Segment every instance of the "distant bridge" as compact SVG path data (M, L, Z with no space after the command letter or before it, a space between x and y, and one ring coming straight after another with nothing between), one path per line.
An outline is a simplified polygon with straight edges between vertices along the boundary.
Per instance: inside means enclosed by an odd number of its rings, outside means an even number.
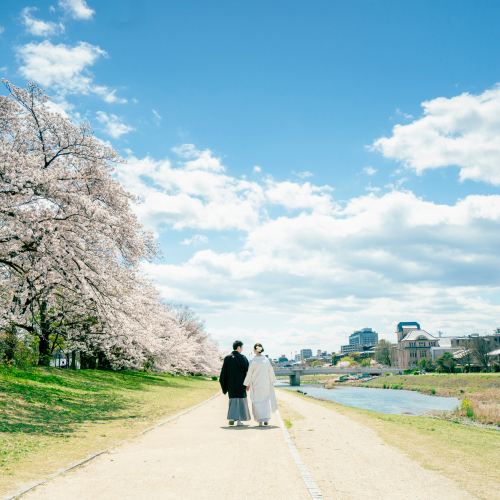
M401 373L401 369L393 368L318 368L313 368L307 369L301 368L303 369L278 369L274 371L276 376L290 376L290 386L300 386L300 375L335 374L345 375L352 374L367 374L376 376L377 375L383 375L389 372L393 374Z

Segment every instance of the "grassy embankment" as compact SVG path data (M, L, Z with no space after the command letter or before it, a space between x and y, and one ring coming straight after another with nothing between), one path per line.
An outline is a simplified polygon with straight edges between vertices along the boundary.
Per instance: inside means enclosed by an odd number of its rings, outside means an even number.
M482 499L488 500L500 498L498 486L500 482L500 431L476 427L463 426L447 420L439 420L416 416L384 414L345 406L333 402L318 400L292 392L295 396L305 398L313 403L327 407L376 430L381 438L388 444L398 448L426 468L437 471L446 476L457 481L463 488ZM293 426L294 416L284 411L283 415Z
M356 386L419 391L423 393L447 397L456 397L462 400L461 409L448 415L451 419L455 416L466 417L483 424L491 424L500 426L500 373L472 373L470 374L437 374L393 376L383 377L367 382L352 382Z
M426 394L447 397L455 397L463 401L460 410L446 414L448 418L468 418L483 424L500 425L500 374L494 373L446 374L433 373L425 375L400 375L381 377L369 382L357 381L350 381L341 383L324 375L308 375L301 377L301 383L322 384L327 388L341 387L346 385L416 391Z
M0 497L43 478L91 454L109 447L125 439L130 438L159 421L205 400L214 395L219 389L219 383L200 378L132 372L73 371L50 368L35 368L28 371L0 368Z

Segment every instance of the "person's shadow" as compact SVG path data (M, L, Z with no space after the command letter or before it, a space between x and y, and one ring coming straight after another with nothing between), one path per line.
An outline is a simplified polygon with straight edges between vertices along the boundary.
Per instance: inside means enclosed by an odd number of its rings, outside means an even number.
M234 425L236 426L223 426L219 427L222 429L231 430L243 430L247 429L256 430L262 431L261 430L278 428L279 426L274 425L262 426L254 426L246 425L238 426Z

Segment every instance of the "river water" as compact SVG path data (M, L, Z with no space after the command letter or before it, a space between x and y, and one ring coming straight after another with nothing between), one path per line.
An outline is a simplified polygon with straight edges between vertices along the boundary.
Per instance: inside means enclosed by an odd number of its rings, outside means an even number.
M299 387L293 387L280 381L275 387L290 390L299 390L308 395L318 398L324 398L348 406L389 414L407 414L420 415L429 410L451 411L460 405L460 401L455 398L439 397L422 394L417 391L398 390L357 387L338 387L334 389L326 389L320 386L305 384Z

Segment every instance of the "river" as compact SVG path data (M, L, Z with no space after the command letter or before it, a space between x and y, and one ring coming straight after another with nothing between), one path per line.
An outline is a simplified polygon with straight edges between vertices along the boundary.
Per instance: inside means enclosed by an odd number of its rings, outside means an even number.
M308 395L319 399L324 398L348 406L389 414L406 414L421 415L426 411L430 410L451 411L461 404L457 398L438 397L422 394L417 391L398 390L344 386L333 389L328 389L315 385L305 385L297 387L280 382L275 387L290 390L299 390Z

